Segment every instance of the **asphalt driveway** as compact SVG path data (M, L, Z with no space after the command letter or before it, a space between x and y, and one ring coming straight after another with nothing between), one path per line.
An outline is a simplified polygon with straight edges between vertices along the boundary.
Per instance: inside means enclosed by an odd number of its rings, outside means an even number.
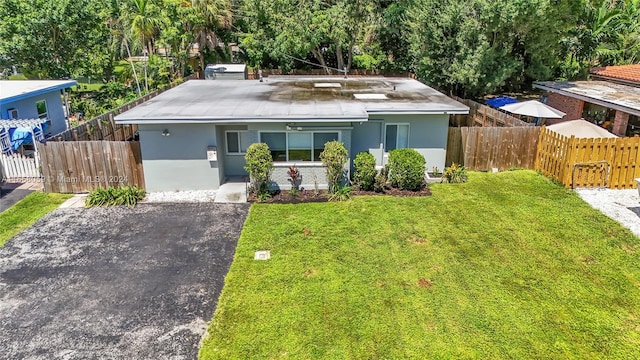
M59 209L49 214L0 249L0 359L192 359L196 357L201 339L211 318L227 272L232 261L237 241L248 210L248 205L202 203L198 204L144 204L132 209L123 208Z

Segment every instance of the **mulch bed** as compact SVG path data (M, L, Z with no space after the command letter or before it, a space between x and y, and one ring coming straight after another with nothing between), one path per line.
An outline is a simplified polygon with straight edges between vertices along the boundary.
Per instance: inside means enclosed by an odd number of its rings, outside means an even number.
M326 190L316 191L303 190L299 191L297 195L291 196L290 191L283 190L273 193L271 197L263 201L260 201L255 194L250 194L247 200L251 203L266 203L289 204L320 202L328 202L330 195ZM400 190L396 188L387 189L384 193L380 193L372 191L353 190L351 194L352 197L359 196L386 196L405 197L428 196L432 195L430 189L427 187L420 191L412 191Z

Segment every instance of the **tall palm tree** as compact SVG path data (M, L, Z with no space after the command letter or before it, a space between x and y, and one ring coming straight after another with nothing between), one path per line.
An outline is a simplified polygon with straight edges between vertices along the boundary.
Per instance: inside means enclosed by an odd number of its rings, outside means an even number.
M191 29L194 36L194 43L198 44L199 48L199 53L200 65L203 71L205 67L203 50L214 50L218 45L220 41L219 32L222 29L229 29L232 24L232 13L230 0L192 0L191 3L196 10L203 15L202 22L195 23L191 24Z

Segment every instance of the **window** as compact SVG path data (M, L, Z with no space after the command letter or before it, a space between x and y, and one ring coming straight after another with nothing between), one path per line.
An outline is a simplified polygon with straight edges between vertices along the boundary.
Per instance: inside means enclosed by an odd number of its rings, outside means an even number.
M288 161L312 161L312 133L304 132L291 132L287 133L288 141L287 151L288 157Z
M397 148L408 148L409 132L409 124L386 124L385 147L385 151L388 152Z
M18 119L18 110L14 108L10 108L12 109L8 109L8 119Z
M594 123L605 128L610 129L612 128L615 116L615 110L591 103L585 102L583 108L582 116L584 119Z
M338 132L305 132L297 131L295 132L265 132L260 134L261 140L269 146L274 162L283 162L287 161L291 162L300 161L320 161L320 153L324 150L324 146L327 141L339 140L339 136Z
M47 107L45 99L40 101L36 102L36 106L39 120L40 119L44 119L47 118Z
M248 132L246 131L226 131L226 138L227 154L245 154L247 149L250 144Z
M640 116L630 115L628 121L627 129L626 132L626 136L635 136L640 135Z

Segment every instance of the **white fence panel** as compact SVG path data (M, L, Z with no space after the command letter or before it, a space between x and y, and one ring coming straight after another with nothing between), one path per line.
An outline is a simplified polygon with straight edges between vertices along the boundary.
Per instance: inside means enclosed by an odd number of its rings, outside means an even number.
M39 178L41 177L37 159L25 156L18 153L15 153L10 155L0 154L0 176L3 180L12 179Z

